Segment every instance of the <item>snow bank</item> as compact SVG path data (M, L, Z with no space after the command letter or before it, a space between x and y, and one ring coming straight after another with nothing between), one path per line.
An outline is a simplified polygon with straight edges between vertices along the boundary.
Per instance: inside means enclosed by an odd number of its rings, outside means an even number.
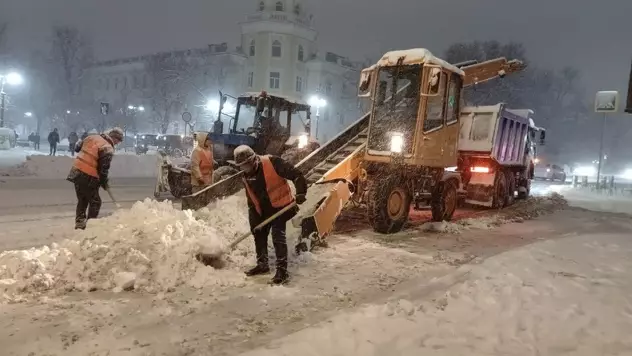
M199 212L181 211L173 207L170 202L158 202L147 199L143 202L138 202L129 210L121 210L106 218L89 221L88 229L76 233L73 239L49 246L18 251L7 251L0 254L0 301L19 301L44 292L62 293L67 291L116 290L134 289L152 293L164 291L183 285L195 288L230 285L243 285L245 280L242 268L245 263L251 263L252 244L242 244L232 253L226 256L227 268L220 270L205 266L195 258L198 253L221 251L235 235L248 231L248 224L243 197L231 197L216 203L221 205L221 209L203 209Z
M551 188L556 190L568 200L569 205L594 211L618 213L632 214L632 196L628 195L610 195L591 190L588 188L575 188L568 186L556 186Z
M73 163L73 157L67 156L29 155L23 163L11 168L0 169L0 176L34 176L42 178L59 179L65 179ZM110 177L124 177L128 178L137 177L151 177L156 175L157 169L158 155L139 155L123 154L117 152L111 164L110 173Z
M27 156L41 154L40 152L32 150L26 150L22 148L14 148L9 150L0 150L0 172L1 172L8 168L17 166L24 162Z
M500 211L496 214L462 219L455 222L449 222L445 221L439 222L430 222L422 225L417 229L427 232L458 234L471 229L490 229L503 224L511 222L519 222L535 218L544 214L557 210L562 209L567 206L567 201L560 194L554 193L545 197L532 197L524 201L518 201L513 205Z
M336 356L373 355L577 355L629 355L632 345L629 335L632 330L632 281L629 277L632 261L629 257L632 247L629 236L601 234L554 240L528 246L489 258L479 265L463 266L451 275L404 290L388 304L365 306L352 312L340 313L327 321L281 338L261 348L242 354L251 356L318 355Z

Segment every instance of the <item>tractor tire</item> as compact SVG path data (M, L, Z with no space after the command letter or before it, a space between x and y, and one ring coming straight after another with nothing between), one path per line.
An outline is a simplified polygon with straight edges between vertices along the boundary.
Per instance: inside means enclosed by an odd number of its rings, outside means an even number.
M493 189L493 193L492 208L497 209L501 209L505 207L506 200L507 196L508 187L505 173L502 171L498 171L495 178Z
M439 182L435 191L433 192L431 200L431 206L432 220L436 222L443 221L450 221L452 218L458 204L458 195L455 183L451 179L443 182Z
M213 173L213 184L217 183L240 172L233 167L229 166L223 166L216 169ZM242 187L241 180L236 179L234 183L227 190L223 195L226 196L232 195L238 192Z
M504 202L505 206L511 206L514 202L515 193L516 189L516 184L515 175L512 171L507 171L506 174L507 190L507 194Z
M371 185L367 207L369 222L375 231L379 233L388 234L395 233L401 231L408 219L412 197L411 193L402 178L398 176L392 176L378 180Z
M517 198L521 200L524 200L528 198L530 194L531 182L531 180L529 179L524 179L526 180L526 184L525 185L526 191L524 192L520 192L519 190Z

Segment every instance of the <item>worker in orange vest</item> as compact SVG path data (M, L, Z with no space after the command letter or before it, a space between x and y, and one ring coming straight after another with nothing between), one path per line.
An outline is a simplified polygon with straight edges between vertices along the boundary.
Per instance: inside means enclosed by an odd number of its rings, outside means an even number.
M191 157L191 176L192 192L195 193L212 184L213 171L214 157L213 159L212 144L206 132L200 132L196 134L197 145L192 152Z
M114 153L114 146L123 141L124 135L123 131L119 128L114 128L107 133L98 135L91 135L76 143L74 151L78 153L67 179L74 183L76 195L78 200L76 210L75 229L86 229L87 220L97 218L102 204L99 194L99 188L109 189L108 182L108 177L110 166ZM88 211L87 217L86 210Z
M292 203L302 204L306 201L307 183L305 177L301 172L288 162L276 156L258 156L249 146L241 145L234 150L234 163L244 172L243 181L246 192L249 210L249 222L251 230L266 219ZM255 243L257 265L245 273L250 276L270 273L267 244L269 234L271 231L276 257L276 273L270 283L277 284L284 284L289 280L288 265L288 251L286 239L286 223L298 213L298 207L291 209L260 230L253 232ZM293 196L288 180L294 183L296 190L296 196Z

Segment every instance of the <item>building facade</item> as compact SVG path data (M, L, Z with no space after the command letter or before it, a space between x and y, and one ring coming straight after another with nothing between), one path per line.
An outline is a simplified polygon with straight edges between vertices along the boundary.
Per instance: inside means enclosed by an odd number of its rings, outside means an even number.
M96 101L110 103L115 121L125 122L136 131L157 131L182 133L184 125L180 118L183 111L192 112L197 130L208 130L216 117L215 107L205 104L218 101L220 91L236 96L246 92L267 92L296 102L311 103L316 96L324 106L312 109L312 135L322 143L332 138L360 115L356 89L362 65L333 53L319 51L317 40L318 35L306 2L301 0L254 0L251 13L239 25L241 32L241 43L231 49L227 43L210 45L206 48L179 51L101 62L92 67L88 77ZM293 125L293 131L301 130L301 125ZM127 107L142 107L143 112ZM228 129L228 122L223 126Z

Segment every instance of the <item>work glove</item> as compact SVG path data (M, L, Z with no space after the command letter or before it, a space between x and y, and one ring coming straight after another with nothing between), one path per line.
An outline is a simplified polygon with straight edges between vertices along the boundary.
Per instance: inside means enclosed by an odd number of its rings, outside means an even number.
M301 205L302 204L306 201L306 195L304 194L297 194L295 198L297 204Z

